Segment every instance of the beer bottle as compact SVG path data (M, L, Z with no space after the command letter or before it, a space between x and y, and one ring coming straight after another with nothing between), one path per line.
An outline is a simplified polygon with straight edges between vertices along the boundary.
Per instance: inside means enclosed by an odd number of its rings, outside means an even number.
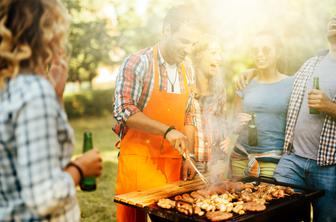
M258 145L257 130L256 123L255 118L256 120L256 115L255 113L251 113L252 118L249 122L248 127L248 145L251 146L256 146Z
M86 191L92 191L96 190L96 178L94 177L84 177L80 182L80 186L81 190ZM83 153L84 153L92 149L93 149L92 133L90 132L84 132L83 139Z
M317 89L321 88L319 86L319 77L314 77L313 80L313 89ZM309 113L312 114L320 114L320 113L317 109L313 108L309 108Z

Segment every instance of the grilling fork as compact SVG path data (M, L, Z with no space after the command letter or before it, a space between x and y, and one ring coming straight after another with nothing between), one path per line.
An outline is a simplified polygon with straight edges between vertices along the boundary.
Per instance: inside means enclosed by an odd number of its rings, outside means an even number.
M189 162L193 168L199 176L202 181L207 185L209 185L209 181L207 179L197 168L193 162L190 157L187 153L183 153L183 156L187 162L188 160Z

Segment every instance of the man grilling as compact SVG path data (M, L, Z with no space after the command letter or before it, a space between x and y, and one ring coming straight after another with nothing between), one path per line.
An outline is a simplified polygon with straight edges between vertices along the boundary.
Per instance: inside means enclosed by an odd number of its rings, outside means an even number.
M183 62L187 54L189 54L200 33L196 28L198 24L192 19L195 13L188 7L184 5L170 9L164 20L162 37L158 43L150 48L144 49L126 58L119 71L116 82L114 116L117 121L114 131L121 137L116 193L121 194L133 191L139 191L163 185L180 179L180 169L183 164L183 179L192 179L195 173L187 161L182 163L181 154L186 153L188 148L188 138L185 133L188 127L192 130L193 114L189 108L190 101L188 79L191 75L190 70ZM146 221L146 215L139 210L125 206L117 205L117 221Z

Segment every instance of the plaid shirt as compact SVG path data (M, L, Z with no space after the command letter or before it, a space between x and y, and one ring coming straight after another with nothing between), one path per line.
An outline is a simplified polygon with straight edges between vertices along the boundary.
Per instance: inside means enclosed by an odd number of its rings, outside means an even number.
M195 139L194 151L196 160L201 162L209 160L211 154L211 150L214 148L219 147L219 143L224 139L224 134L227 130L226 129L226 124L224 110L223 110L226 104L226 93L227 92L223 91L210 96L202 97L198 100L194 99L191 107L194 111L195 115L194 120L196 128Z
M292 93L289 104L288 113L287 112L286 132L284 146L284 152L290 153L293 148L292 144L293 140L293 136L295 126L303 99L304 95L306 89L307 81L313 73L316 67L321 61L325 56L318 56L311 58L305 63L296 74L296 76ZM326 115L320 137L320 144L319 144L317 160L318 165L323 166L333 165L336 164L336 121L332 116ZM336 100L336 94L333 99L334 103Z
M129 117L140 111L143 111L147 104L153 90L154 84L153 61L153 48L146 48L126 58L119 71L116 81L114 108L114 116L117 121L116 125L113 128L114 131L121 139L127 131L126 122ZM160 53L158 55L160 73L159 78L160 90L168 91L168 75L164 64L165 62ZM185 125L194 125L194 115L191 110L192 97L190 96L186 111ZM194 85L193 72L191 66L186 66L186 69L188 81L188 85ZM185 91L183 76L179 74L180 91ZM181 73L181 67L179 67L178 72Z
M80 220L80 213L75 194L76 192L72 177L62 169L70 162L73 146L73 132L67 121L66 115L57 100L54 90L47 80L38 75L21 75L9 81L5 89L0 91L0 197L0 221L4 222L15 221L64 221L75 222Z

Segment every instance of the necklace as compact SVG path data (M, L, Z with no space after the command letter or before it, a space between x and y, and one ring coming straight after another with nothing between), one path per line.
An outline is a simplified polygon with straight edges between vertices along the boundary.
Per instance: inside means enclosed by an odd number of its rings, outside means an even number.
M172 82L169 77L169 75L167 72L167 77L169 82L171 86L172 92L175 92L174 88L177 78L178 74L177 76L177 68L176 66L174 77L174 81ZM168 73L168 70L167 71Z

